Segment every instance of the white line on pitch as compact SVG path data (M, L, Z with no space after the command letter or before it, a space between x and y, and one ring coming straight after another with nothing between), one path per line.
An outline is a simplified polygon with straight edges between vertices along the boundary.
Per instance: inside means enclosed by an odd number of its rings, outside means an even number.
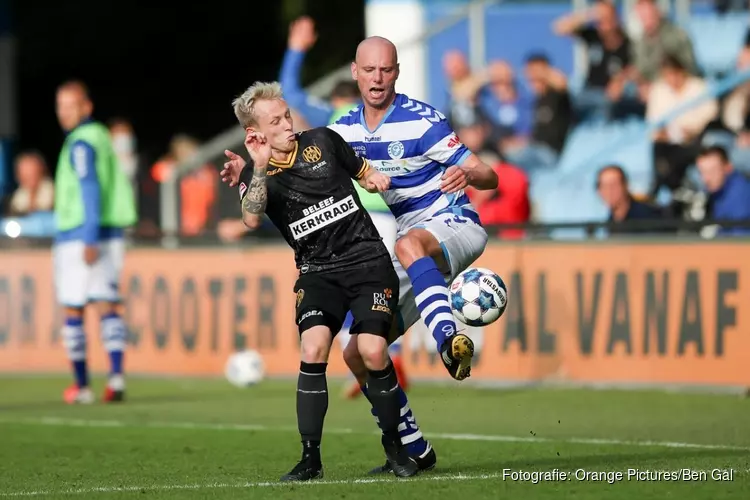
M393 477L359 479L351 480L325 480L289 483L273 482L222 483L190 484L162 485L156 485L97 487L61 490L43 490L0 493L0 497L27 497L47 495L76 495L98 493L109 493L153 491L187 490L261 488L295 486L355 485L363 484L384 483L426 482L445 481L481 481L502 478L501 472L491 474L462 474L440 475L427 475L406 479L397 479Z
M501 435L445 433L429 433L423 433L426 439L436 439L464 441L533 443L564 443L586 445L607 445L647 447L703 449L746 451L750 451L750 447L719 444L707 444L683 442L661 441L644 441L591 438L558 438L528 437ZM118 427L141 428L182 429L233 431L297 432L297 426L270 426L251 424L221 424L190 422L170 422L156 421L140 423L135 423L119 420L71 419L52 417L15 419L6 419L0 418L0 422L34 425L78 427ZM326 428L325 432L331 434L380 434L379 431L368 432L355 430L347 428Z

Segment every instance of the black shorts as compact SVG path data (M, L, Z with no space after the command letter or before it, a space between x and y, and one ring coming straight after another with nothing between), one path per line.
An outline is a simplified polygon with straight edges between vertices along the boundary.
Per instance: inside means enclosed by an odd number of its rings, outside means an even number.
M388 338L399 302L399 280L390 258L381 258L366 267L343 270L334 270L300 275L294 289L296 293L296 319L300 335L309 328L316 326L327 326L335 336L340 330L350 309L354 318L349 334L368 333Z

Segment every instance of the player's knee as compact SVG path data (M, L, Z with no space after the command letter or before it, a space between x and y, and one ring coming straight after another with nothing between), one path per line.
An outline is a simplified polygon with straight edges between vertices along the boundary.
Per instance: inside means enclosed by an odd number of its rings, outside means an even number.
M343 354L344 360L346 364L352 373L358 380L362 377L366 376L367 370L359 351L358 342L354 340L359 336L354 336L345 349Z
M323 363L327 361L331 345L331 336L330 331L327 327L317 326L304 331L301 336L301 343L300 347L301 353L301 361L308 363Z
M418 254L420 249L419 240L411 235L407 234L397 240L394 247L395 254L404 267L408 267L410 263L419 258ZM408 262L408 264L404 262Z
M113 302L102 301L98 301L96 304L96 308L98 312L101 317L112 315L117 313L117 304Z
M386 339L380 336L367 334L361 334L359 339L358 350L365 367L369 370L383 370L388 364L389 358Z
M64 307L64 314L65 318L73 318L77 319L83 317L84 310L81 306L81 308L75 307Z
M435 239L430 233L420 229L416 229L399 238L395 245L395 254L404 268L408 268L412 263L421 258L430 255L430 241Z

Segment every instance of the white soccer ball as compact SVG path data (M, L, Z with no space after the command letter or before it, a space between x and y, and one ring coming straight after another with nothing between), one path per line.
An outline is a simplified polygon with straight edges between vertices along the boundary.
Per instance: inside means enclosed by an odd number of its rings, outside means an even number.
M253 350L244 350L246 351L236 352L229 357L225 365L225 376L230 383L238 387L247 387L258 383L262 381L264 377L264 364L262 356L257 352Z
M468 326L479 327L486 326L492 323L502 316L507 306L507 287L501 278L491 270L483 268L469 268L457 276L452 283L449 290L449 298L453 312L457 319Z

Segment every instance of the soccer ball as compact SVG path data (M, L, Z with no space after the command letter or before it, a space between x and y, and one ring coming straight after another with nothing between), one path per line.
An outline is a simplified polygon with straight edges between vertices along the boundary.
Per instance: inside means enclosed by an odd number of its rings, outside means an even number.
M239 352L233 353L228 359L225 365L225 376L230 383L238 387L247 387L258 383L262 381L264 377L264 363L260 354L252 349Z
M501 278L491 270L483 268L469 268L457 276L452 283L449 290L449 298L453 312L457 319L468 326L479 327L486 326L497 320L505 311L507 304L507 287Z

